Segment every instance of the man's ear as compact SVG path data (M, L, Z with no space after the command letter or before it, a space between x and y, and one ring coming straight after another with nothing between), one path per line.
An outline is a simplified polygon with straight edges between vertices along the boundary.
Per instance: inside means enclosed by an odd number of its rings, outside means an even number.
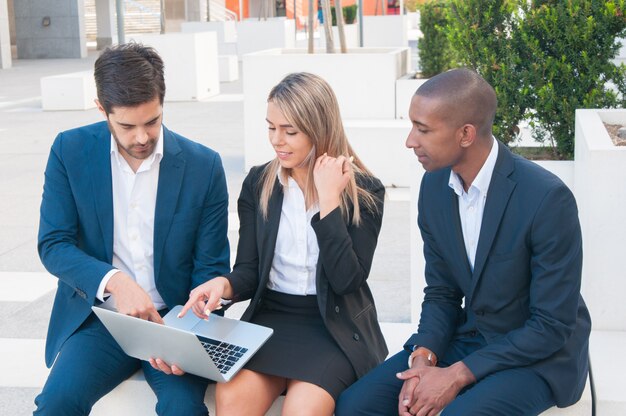
M460 140L459 139L460 146L466 148L472 145L476 139L476 135L477 131L475 126L471 124L466 124L459 128L458 132Z
M98 99L94 99L95 105L96 103L97 108L102 114L106 119L108 119L108 115L106 112L104 108Z

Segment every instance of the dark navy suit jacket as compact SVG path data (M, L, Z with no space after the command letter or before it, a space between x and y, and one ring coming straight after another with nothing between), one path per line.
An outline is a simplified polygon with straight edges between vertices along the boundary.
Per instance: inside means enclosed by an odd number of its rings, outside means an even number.
M419 197L419 225L424 242L426 288L418 332L407 341L406 345L423 345L443 358L449 344L470 315L487 345L462 360L479 381L488 375L501 370L518 367L530 367L546 380L553 392L557 405L563 407L576 402L582 394L588 371L588 341L591 324L589 313L580 294L582 257L582 243L576 203L572 193L557 177L535 164L511 153L505 145L499 143L498 157L488 191L473 273L467 259L459 217L457 196L448 185L450 168L424 174Z
M90 315L92 305L100 303L96 297L98 287L105 274L112 269L113 243L113 204L111 170L110 141L111 134L105 121L60 133L54 141L47 164L41 209L38 248L41 260L48 271L59 279L48 331L45 356L47 365L51 366L63 343ZM164 153L160 165L154 224L154 266L156 287L168 307L187 302L190 290L209 279L229 272L229 248L227 239L228 217L228 197L224 171L218 154L206 147L179 136L163 127Z

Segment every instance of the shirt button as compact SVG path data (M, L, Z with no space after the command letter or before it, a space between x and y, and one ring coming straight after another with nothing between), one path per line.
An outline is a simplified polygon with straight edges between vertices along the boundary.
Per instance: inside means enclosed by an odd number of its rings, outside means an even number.
M353 334L353 338L355 341L359 341L360 337L357 333L355 333Z
M340 310L339 306L335 306L335 312L338 313L339 313L339 309Z
M134 241L136 241L138 237L135 233L134 235L131 236L131 240Z

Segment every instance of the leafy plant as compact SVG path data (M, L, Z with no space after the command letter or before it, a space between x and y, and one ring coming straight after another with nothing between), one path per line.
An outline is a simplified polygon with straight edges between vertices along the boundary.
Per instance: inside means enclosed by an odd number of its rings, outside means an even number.
M451 68L451 52L448 40L445 33L446 25L446 15L447 3L444 1L427 1L419 6L420 14L420 28L424 36L418 40L418 51L420 62L421 76L428 78L445 71Z
M505 143L513 142L519 138L519 125L523 118L528 107L528 92L524 80L520 75L524 64L519 55L519 45L511 35L517 30L516 21L519 2L508 0L450 0L447 10L447 24L445 29L448 36L456 65L472 68L483 76L495 89L499 103L494 126L494 134Z
M572 158L574 153L575 109L580 108L599 108L622 107L626 104L626 66L617 67L612 61L620 48L616 40L626 32L625 0L595 1L574 0L564 1L535 0L528 3L522 2L520 6L524 17L520 22L516 37L520 38L520 57L526 64L524 75L529 88L533 112L528 114L535 140L550 144L557 158Z
M467 66L477 71L495 88L499 103L493 134L506 143L514 142L519 136L520 121L529 121L535 140L551 145L554 158L572 158L574 153L575 109L580 108L624 107L626 94L626 66L616 66L612 61L620 48L616 40L626 34L625 0L595 1L591 0L447 0L445 30L452 50L454 66Z
M352 24L356 21L357 8L357 4L353 4L355 5L343 6L343 12L344 20L345 24ZM335 6L331 6L332 24L333 26L337 26Z

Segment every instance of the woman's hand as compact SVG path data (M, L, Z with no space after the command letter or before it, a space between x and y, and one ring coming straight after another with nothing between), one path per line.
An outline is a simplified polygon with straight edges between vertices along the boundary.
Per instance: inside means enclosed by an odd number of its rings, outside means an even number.
M351 161L352 157L349 159L342 155L336 158L329 156L325 153L316 160L313 173L315 186L318 194L320 209L320 218L322 218L339 206L341 201L341 195L353 174Z
M211 311L221 308L221 298L232 298L232 288L229 281L224 277L220 276L212 279L197 287L190 292L189 300L186 302L178 316L180 318L184 316L190 308L192 309L195 315L202 319L207 319Z

